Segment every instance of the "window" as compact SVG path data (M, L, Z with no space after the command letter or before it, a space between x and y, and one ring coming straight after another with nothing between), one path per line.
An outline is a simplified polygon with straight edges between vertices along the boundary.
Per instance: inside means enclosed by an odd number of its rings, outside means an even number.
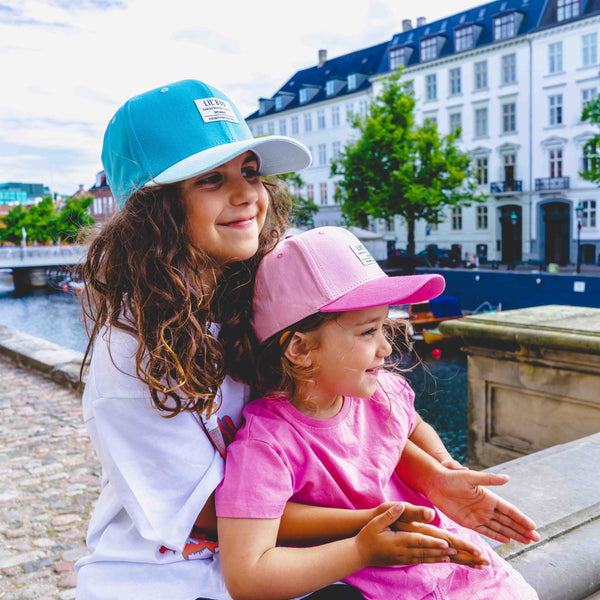
M283 107L283 99L281 96L277 96L275 99L275 109L277 110L281 110Z
M474 47L474 31L473 26L466 26L455 30L455 51L458 52L468 50Z
M326 82L326 94L327 96L331 96L335 94L335 82L332 80Z
M353 118L354 114L354 107L353 103L347 103L345 107L346 111L346 120L349 121Z
M514 37L516 33L516 22L514 13L497 16L494 20L494 40L497 41L509 38Z
M549 96L549 125L554 126L562 124L562 106L563 98L562 94L555 95Z
M457 95L461 93L461 68L454 68L449 70L449 81L450 95Z
M275 133L275 129L274 122L270 121L267 124L267 132L272 135Z
M451 230L462 230L462 207L452 207L451 216Z
M326 144L320 144L318 145L318 149L319 165L321 166L326 165L327 161Z
M349 92L350 91L355 90L357 86L357 78L356 74L350 74L347 79L347 84Z
M292 135L297 135L299 132L299 123L298 116L293 116L291 119L291 131Z
M557 20L561 21L573 18L580 15L580 0L556 0L557 14Z
M515 187L515 175L516 155L511 153L507 154L504 154L503 158L504 180L504 187L505 191L514 191Z
M598 37L596 33L593 33L582 36L582 63L584 67L589 66L596 65L598 61L598 44L597 39Z
M257 136L261 136L264 135L264 128L263 124L258 124L256 128L256 134Z
M332 144L332 159L336 159L339 155L341 150L341 142L339 141L334 141Z
M460 130L462 126L462 115L460 112L450 113L449 124L451 133L457 133L457 131L460 136Z
M299 102L302 103L306 103L308 100L308 90L305 88L304 88L300 90L299 95Z
M360 100L359 103L359 113L361 117L365 117L367 112L367 101L365 100Z
M516 54L512 54L501 57L501 81L503 85L514 84L516 81Z
M582 223L583 228L596 228L596 200L582 200L581 204L583 208Z
M307 184L306 189L306 195L308 200L314 200L314 185L312 184Z
M488 229L488 206L476 206L476 229L480 230L484 230Z
M582 149L583 151L581 165L581 171L585 171L592 170L600 166L600 160L598 157L597 148L590 139L588 142L584 144Z
M428 61L437 58L437 37L430 37L432 38L423 39L420 43L421 61Z
M328 200L327 185L326 181L325 183L320 183L320 201L321 205L326 205Z
M406 62L406 56L405 49L401 47L402 48L394 48L390 50L389 55L389 66L390 70L394 70L401 66L405 66Z
M304 128L305 132L311 132L312 130L312 117L311 113L305 113L304 116Z
M286 119L282 119L280 120L279 121L279 134L284 136L287 135L287 128Z
M488 157L477 157L475 161L475 174L478 185L486 185L488 182Z
M554 149L549 149L549 169L551 178L557 178L562 177L562 148L558 148Z
M548 46L549 68L549 73L558 73L563 71L563 47L562 42L556 42Z
M317 125L318 129L325 129L326 124L325 121L325 111L322 109L317 111Z
M502 109L502 133L511 133L516 131L516 106L514 102L510 103L503 104Z
M436 74L426 76L426 100L437 100L437 78Z
M593 88L582 89L582 111L590 102L594 101L597 95L597 88L593 87Z
M474 64L474 86L476 90L480 90L487 89L488 86L487 81L487 61L483 61Z
M336 127L340 125L340 111L339 106L336 106L331 108L331 121L332 127Z
M488 109L486 108L475 109L475 137L483 137L488 135Z

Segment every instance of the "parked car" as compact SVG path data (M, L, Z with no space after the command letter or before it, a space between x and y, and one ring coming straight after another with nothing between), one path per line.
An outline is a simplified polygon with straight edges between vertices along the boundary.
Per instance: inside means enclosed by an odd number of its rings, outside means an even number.
M449 249L445 249L432 245L430 245L424 250L416 254L416 263L418 266L439 267L456 267L461 265L462 263L460 247Z

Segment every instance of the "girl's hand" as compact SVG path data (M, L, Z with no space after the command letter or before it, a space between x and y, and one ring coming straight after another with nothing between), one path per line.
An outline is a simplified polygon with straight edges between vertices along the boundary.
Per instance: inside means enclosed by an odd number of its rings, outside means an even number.
M498 541L506 543L513 539L525 544L534 541L539 541L540 537L535 530L535 523L514 506L482 486L503 485L509 480L508 476L485 472L445 469L436 479L436 483L428 489L427 496L430 502L456 522Z
M400 503L390 503L387 509L367 523L356 536L356 540L358 551L365 566L381 566L401 564L409 565L423 563L449 562L451 557L458 557L458 550L449 546L448 538L441 535L434 536L429 534L436 532L446 534L435 527L416 523L408 524L396 523L405 509L404 504ZM389 528L395 524L413 529L405 531L394 531ZM427 531L419 531L418 526L432 529ZM408 506L414 508L423 508Z

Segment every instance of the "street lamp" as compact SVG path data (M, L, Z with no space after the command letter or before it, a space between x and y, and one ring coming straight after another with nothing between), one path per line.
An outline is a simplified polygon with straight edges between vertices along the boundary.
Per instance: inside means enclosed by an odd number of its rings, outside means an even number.
M516 254L516 228L518 220L518 216L515 210L513 210L510 216L510 221L512 225L512 238L511 261L511 269L514 270Z
M581 230L582 226L582 221L584 209L582 204L580 201L575 209L577 220L577 263L576 272L580 274L581 264L580 239Z

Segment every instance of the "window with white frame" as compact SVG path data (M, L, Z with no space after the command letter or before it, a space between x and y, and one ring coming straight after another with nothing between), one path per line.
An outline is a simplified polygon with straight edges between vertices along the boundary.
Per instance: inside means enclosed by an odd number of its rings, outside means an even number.
M488 135L488 109L484 107L485 108L477 108L474 113L475 119L475 137L484 137Z
M275 132L275 127L274 122L270 121L267 124L267 133L273 135Z
M400 47L398 48L394 48L389 51L389 66L390 70L394 70L401 66L405 66L406 61L406 57L405 48Z
M474 29L472 25L467 25L469 26L461 27L455 30L454 34L455 50L456 52L465 51L474 48Z
M504 189L507 191L514 191L515 187L515 178L516 158L516 154L508 152L504 154L502 158L502 163L504 174Z
M558 178L562 177L562 163L563 155L562 148L553 148L549 150L549 172L550 178Z
M311 132L312 130L312 114L310 113L305 113L304 116L304 131L307 132Z
M323 166L327 164L327 159L326 144L319 144L318 147L318 154L319 166Z
M454 112L449 114L449 128L451 133L460 133L460 129L462 128L462 112Z
M275 99L275 109L277 110L281 110L283 107L283 99L281 96L277 96Z
M475 174L478 185L487 185L489 181L488 174L488 157L477 157L475 160Z
M318 129L325 129L326 125L325 118L325 110L321 109L317 111L317 125Z
M593 170L597 165L600 166L600 160L599 156L596 146L589 140L583 144L582 148L581 171Z
M501 82L503 85L507 85L516 83L516 54L510 54L501 57Z
M264 125L262 124L258 124L256 127L256 136L260 136L264 135Z
M340 110L339 106L335 106L331 108L331 121L332 127L336 127L340 125Z
M453 206L451 212L451 230L462 230L462 207Z
M345 108L346 112L346 119L347 121L351 121L353 119L354 115L354 106L352 102L346 104Z
M596 200L582 200L581 204L583 208L582 221L582 228L595 228L597 220L596 219L597 213L596 204Z
M422 39L420 43L420 49L421 61L428 61L437 58L437 37L432 37L430 38Z
M367 107L368 103L367 100L360 100L359 103L359 113L361 117L365 117L367 112Z
M339 141L335 141L333 142L332 143L332 159L337 159L341 151L341 142Z
M579 16L581 12L581 4L580 0L556 0L557 17L557 21L562 21L570 19Z
M598 34L594 32L586 35L582 35L582 66L586 67L596 65L598 62Z
M582 110L591 102L595 100L597 96L598 92L597 87L588 88L582 89Z
M512 133L516 131L516 105L513 101L502 105L502 133Z
M286 119L280 119L279 122L279 134L284 136L287 135L287 124Z
M326 82L326 96L330 96L334 95L335 91L335 82L332 80Z
M457 95L461 93L461 71L460 67L449 69L449 87L450 95Z
M307 184L306 189L306 195L308 200L314 200L314 185L312 184Z
M487 70L487 61L482 61L474 64L474 86L475 90L482 90L487 89L488 85Z
M509 13L494 18L494 40L498 41L514 37L516 34L516 19L514 13Z
M437 78L436 74L426 75L426 100L437 100Z
M306 88L302 88L299 92L299 101L302 105L302 103L306 103L308 100L308 91Z
M548 45L549 73L558 73L563 71L563 46L562 42L556 42Z
M292 135L297 135L299 132L299 121L298 116L292 116L291 119L291 131Z
M326 205L328 201L328 187L326 182L322 183L320 183L320 204L322 205Z
M554 126L562 124L563 120L563 98L562 94L557 94L549 96L549 122L550 126Z
M488 206L476 206L476 229L481 230L488 230Z
M347 82L348 90L351 91L355 90L357 86L357 78L356 74L350 74L349 76L348 74Z

